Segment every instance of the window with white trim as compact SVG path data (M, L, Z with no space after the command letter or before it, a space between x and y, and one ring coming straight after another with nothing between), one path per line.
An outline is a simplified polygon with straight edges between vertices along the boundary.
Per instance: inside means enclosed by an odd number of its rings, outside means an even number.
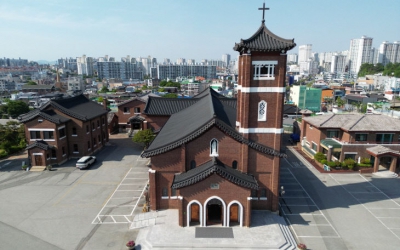
M266 121L267 105L267 103L263 100L258 103L258 121Z
M54 140L54 131L43 131L43 135L45 140Z
M161 194L162 197L160 198L164 199L168 199L169 198L168 195L168 189L165 187L163 187L162 190L162 196Z
M66 137L66 134L65 127L60 128L58 129L59 133L59 138L61 139Z
M210 142L210 156L218 156L218 141L216 139L212 139Z
M41 135L40 131L30 131L30 137L31 137L30 139L32 140L41 139Z
M275 78L275 67L278 63L278 61L252 61L253 69L254 67L253 75L253 79L256 80L274 80Z

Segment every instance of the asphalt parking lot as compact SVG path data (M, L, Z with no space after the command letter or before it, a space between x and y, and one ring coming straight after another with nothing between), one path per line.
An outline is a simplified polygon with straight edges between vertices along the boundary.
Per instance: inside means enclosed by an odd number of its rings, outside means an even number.
M128 230L134 215L141 212L143 201L140 197L147 183L147 174L146 159L141 159L139 155L142 148L124 136L115 136L110 138L110 144L96 154L98 161L87 169L81 170L75 168L76 159L59 166L53 167L53 171L33 172L26 172L21 170L21 165L23 158L5 160L0 162L0 249L124 249L127 241L136 238L137 230Z
M290 147L287 151L288 157L282 161L281 174L281 184L285 191L280 199L281 211L290 225L293 233L299 241L306 244L309 249L398 249L400 244L400 178L382 178L371 175L361 175L357 173L339 174L319 173Z

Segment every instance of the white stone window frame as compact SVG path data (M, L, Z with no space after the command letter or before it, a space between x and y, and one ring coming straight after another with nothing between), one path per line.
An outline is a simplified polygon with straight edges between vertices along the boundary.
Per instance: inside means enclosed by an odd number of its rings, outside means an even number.
M210 141L210 157L216 157L220 156L218 154L218 140L214 138Z
M63 129L66 131L64 133L66 134L64 136L59 138L59 140L64 139L66 138L67 134L66 128L65 125L58 128L58 134L61 132L59 131Z
M267 102L266 102L263 100L258 103L258 121L266 121L267 119Z
M275 67L278 63L279 62L275 60L272 60L268 61L252 61L252 63L254 70L253 80L275 80ZM261 74L261 69L265 67L267 70L267 74Z

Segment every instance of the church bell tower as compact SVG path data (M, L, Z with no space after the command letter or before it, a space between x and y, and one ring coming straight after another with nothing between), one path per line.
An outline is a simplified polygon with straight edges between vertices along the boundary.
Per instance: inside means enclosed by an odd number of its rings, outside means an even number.
M265 25L264 14L267 9L264 2L263 7L258 9L263 11L263 17L261 25L257 31L249 39L243 39L234 45L234 50L240 53L238 65L237 113L236 128L243 136L249 140L266 146L277 152L281 152L281 145L283 130L282 122L285 87L287 51L295 47L294 39L284 39L271 32ZM244 172L255 173L256 177L260 173L258 180L259 183L270 191L270 198L267 207L273 211L278 210L278 200L277 195L279 191L278 187L280 157L267 157L258 155L254 150L243 147L240 153L240 159Z

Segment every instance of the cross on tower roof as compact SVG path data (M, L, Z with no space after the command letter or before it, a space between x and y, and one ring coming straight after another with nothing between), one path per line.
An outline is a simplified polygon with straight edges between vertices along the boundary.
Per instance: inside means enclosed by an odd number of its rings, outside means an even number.
M263 17L262 22L266 21L265 20L264 18L265 12L265 10L269 10L269 8L265 8L265 1L263 4L263 7L258 9L259 10L263 10Z

